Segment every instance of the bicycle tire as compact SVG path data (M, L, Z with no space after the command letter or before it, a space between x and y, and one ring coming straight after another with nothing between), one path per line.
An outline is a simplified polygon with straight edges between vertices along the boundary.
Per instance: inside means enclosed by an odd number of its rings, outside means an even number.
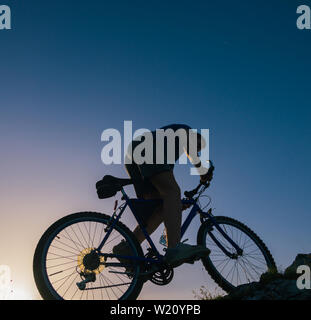
M94 212L77 212L79 213L74 213L60 219L51 225L45 232L40 239L35 250L33 261L33 275L38 291L44 300L63 300L52 287L47 276L46 265L46 257L49 246L53 240L66 226L73 225L75 222L84 221L83 219L90 219L98 222L107 223L111 217L102 213ZM122 223L119 221L114 228L123 233L122 234L127 240L131 242L136 251L137 256L144 257L142 249L133 233ZM135 279L135 284L131 287L131 291L123 295L119 300L135 300L141 292L144 283L138 274L140 270L140 265L138 268L137 276L132 278Z
M244 233L252 239L259 249L263 255L267 264L268 270L277 270L276 265L273 257L271 253L265 244L257 234L244 224L234 219L228 217L220 216L214 217L219 225L226 224L235 227ZM217 269L211 259L210 255L201 259L204 266L212 278L222 289L228 293L232 292L236 288L233 284L226 280L223 276ZM210 219L202 223L198 231L197 237L197 241L198 245L206 246L206 237L210 229L213 225Z

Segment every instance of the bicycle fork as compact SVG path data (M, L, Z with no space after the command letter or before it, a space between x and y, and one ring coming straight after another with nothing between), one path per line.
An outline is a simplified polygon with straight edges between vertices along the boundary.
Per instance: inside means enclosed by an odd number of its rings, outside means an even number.
M240 248L223 230L219 225L214 217L210 211L209 214L209 219L212 221L213 225L228 242L235 248L236 252L237 253L232 253L227 250L221 242L217 240L217 239L210 230L207 231L210 236L212 239L216 244L224 253L225 254L232 259L236 259L243 254L243 249Z

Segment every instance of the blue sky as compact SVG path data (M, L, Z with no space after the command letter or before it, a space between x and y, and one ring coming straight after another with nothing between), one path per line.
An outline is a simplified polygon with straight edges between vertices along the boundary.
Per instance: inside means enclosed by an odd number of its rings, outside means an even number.
M94 188L95 182L107 173L127 177L122 165L105 166L101 161L100 155L103 144L100 140L102 131L109 128L123 129L123 120L133 120L133 129L146 128L152 130L171 123L185 123L193 127L210 129L210 155L216 166L215 176L210 193L216 213L231 216L246 223L260 235L271 249L278 265L285 267L290 264L297 253L310 251L310 146L310 119L311 31L296 29L297 7L310 1L211 1L92 1L86 2L66 0L21 2L6 0L12 11L12 30L0 31L0 142L1 150L0 213L1 264L11 265L14 287L35 299L39 297L33 283L31 267L33 253L36 243L46 228L57 219L72 212L87 210L110 212L113 200L97 200ZM175 280L165 289L147 284L140 298L176 297L182 299L193 298L192 290L202 285L214 286L199 264L177 268ZM177 166L174 173L183 191L196 185L197 177L189 176L189 167ZM194 243L199 221L196 220L187 237ZM133 218L129 216L124 219L128 224L134 226ZM16 249L20 251L18 258L14 253ZM161 233L162 226L154 237Z

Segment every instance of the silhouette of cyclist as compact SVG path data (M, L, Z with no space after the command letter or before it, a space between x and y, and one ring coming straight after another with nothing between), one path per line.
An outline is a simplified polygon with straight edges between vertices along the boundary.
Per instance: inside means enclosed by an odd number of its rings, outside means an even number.
M199 151L205 147L206 143L203 137L199 134L193 131L189 126L182 124L173 124L160 128L160 130L176 134L174 140L165 137L163 147L160 152L156 147L157 135L158 130L151 132L152 142L152 163L141 163L135 157L135 150L141 149L142 144L146 143L147 135L145 134L133 140L128 150L125 161L125 167L128 174L133 180L134 187L138 198L149 199L163 199L163 204L154 211L147 221L146 229L150 236L158 227L163 221L166 229L168 247L164 257L165 261L173 267L176 267L185 262L191 263L210 253L209 249L202 246L190 245L181 242L181 231L182 209L181 196L181 192L173 174L174 164L185 152L192 164L194 164L200 175L200 181L204 183L212 180L212 173L202 166L198 154ZM114 254L126 254L131 252L126 242L122 242L113 248ZM140 244L146 239L140 227L138 225L133 232ZM162 163L156 161L159 155L161 151ZM189 147L193 140L196 145L196 148ZM171 150L175 151L172 156ZM173 144L174 149L170 150ZM144 152L141 153L145 156Z

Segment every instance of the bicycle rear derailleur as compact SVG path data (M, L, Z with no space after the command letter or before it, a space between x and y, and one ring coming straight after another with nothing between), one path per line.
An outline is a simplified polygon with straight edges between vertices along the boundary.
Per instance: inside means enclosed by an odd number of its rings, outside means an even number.
M96 281L96 277L95 273L85 273L81 272L80 275L80 276L82 280L81 282L77 282L76 284L79 289L81 290L85 290L86 286L86 284L90 282L94 282Z

